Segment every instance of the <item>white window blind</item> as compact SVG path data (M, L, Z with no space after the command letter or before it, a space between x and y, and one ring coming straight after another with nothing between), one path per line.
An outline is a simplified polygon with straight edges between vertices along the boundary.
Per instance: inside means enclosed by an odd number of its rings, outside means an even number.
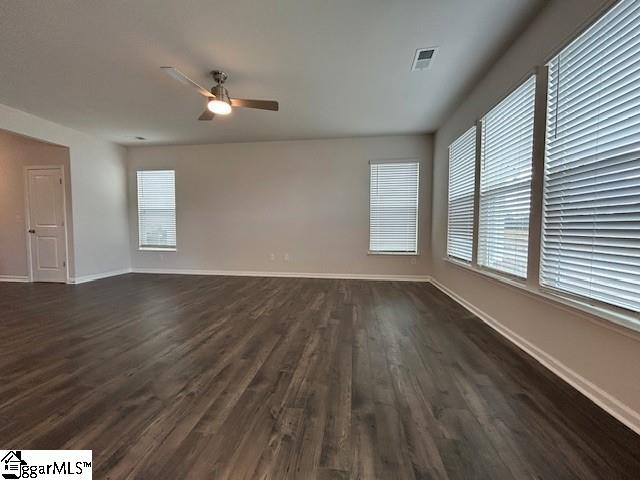
M175 248L176 244L175 184L175 172L170 170L137 171L138 214L139 228L139 247L144 248Z
M410 161L399 161L395 162L370 162L370 252L378 252L417 253L418 211L419 167L418 162Z
M475 125L453 142L449 148L449 179L448 202L448 226L447 249L448 255L468 262L472 260L473 239L476 147L476 128Z
M543 230L540 283L545 286L640 312L640 0L623 0L549 63L548 114L544 190Z
M478 263L483 266L520 277L526 277L527 271L529 213L530 207L535 88L535 75L528 80L482 118L482 130L478 253Z

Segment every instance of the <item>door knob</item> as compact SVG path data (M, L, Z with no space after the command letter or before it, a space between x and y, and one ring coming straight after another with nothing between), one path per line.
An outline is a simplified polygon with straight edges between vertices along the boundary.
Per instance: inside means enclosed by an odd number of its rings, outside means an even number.
M29 229L28 232L32 234L35 234L36 233L35 230L36 229Z

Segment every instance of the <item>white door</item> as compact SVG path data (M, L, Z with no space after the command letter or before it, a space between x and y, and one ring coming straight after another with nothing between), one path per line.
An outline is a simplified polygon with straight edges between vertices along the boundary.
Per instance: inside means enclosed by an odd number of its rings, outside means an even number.
M31 270L33 282L66 282L67 276L66 253L66 234L64 220L64 193L61 168L53 168L49 169L27 169L28 209L28 230L31 260Z

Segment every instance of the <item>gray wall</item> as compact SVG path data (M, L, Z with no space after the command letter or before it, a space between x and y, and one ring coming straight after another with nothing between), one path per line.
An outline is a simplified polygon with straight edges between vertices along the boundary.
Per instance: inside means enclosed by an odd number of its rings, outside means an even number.
M436 280L460 297L496 321L541 358L575 384L579 385L608 409L640 430L640 383L636 366L640 364L640 334L566 307L519 289L443 261L446 255L448 145L521 81L534 65L541 65L608 2L597 0L557 0L550 3L474 89L437 133L435 139L433 183L432 274Z
M17 277L24 278L28 276L27 230L25 215L25 166L55 165L64 167L65 178L68 243L67 257L70 277L74 275L73 250L73 230L71 202L71 189L69 171L69 152L67 148L34 140L20 135L0 130L0 277Z
M123 271L130 268L126 176L126 152L124 148L109 142L4 105L0 105L0 128L37 139L67 147L69 152L71 192L73 203L72 211L73 221L73 246L75 265L75 277L82 280L112 272Z
M429 269L431 159L432 141L430 136L391 136L350 139L227 144L192 146L137 147L128 149L131 247L133 269L190 270L252 272L283 272L376 275L426 275ZM368 255L369 159L419 158L421 165L421 199L420 203L419 256ZM144 168L168 168L176 170L177 230L177 253L141 252L137 250L137 207L135 171Z
M126 149L110 142L92 140L71 148L71 172L75 233L75 256L77 268L77 277L100 275L125 271L130 268L127 194L126 161Z

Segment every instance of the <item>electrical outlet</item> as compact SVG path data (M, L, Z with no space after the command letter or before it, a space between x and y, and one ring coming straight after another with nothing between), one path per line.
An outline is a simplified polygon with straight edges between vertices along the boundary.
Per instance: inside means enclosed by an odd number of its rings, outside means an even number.
M417 259L415 258L411 258L410 263L413 265L417 264Z
M288 253L285 253L284 256L284 260L285 262L289 262L290 261L290 257Z
M275 261L275 255L274 253L270 253L269 257L270 259L270 261Z

